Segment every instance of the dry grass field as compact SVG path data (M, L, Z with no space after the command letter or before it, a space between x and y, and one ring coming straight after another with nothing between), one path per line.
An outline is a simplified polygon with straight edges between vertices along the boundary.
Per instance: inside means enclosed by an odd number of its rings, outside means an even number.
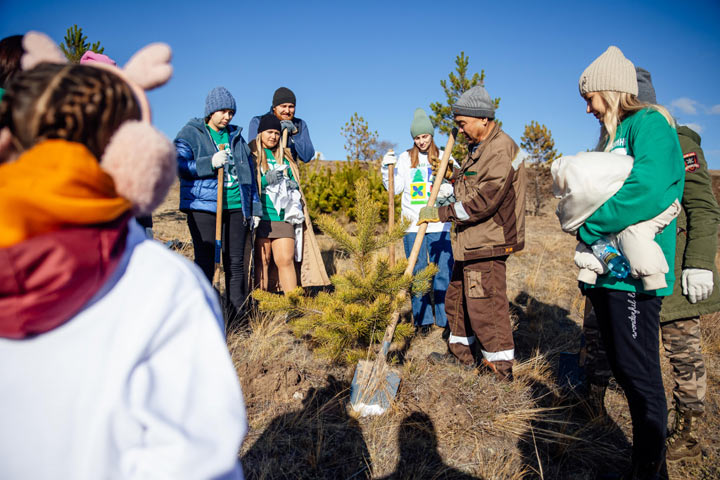
M314 357L302 340L293 337L283 319L252 312L249 328L239 328L228 335L228 344L245 394L250 430L240 453L247 478L254 479L410 479L591 479L604 470L625 468L629 463L630 416L621 388L611 388L605 400L610 418L590 418L571 389L558 382L559 360L577 353L580 347L583 299L577 287L573 262L574 238L560 231L550 201L540 216L527 216L525 249L511 257L508 263L508 296L511 303L517 360L514 383L499 383L491 375L454 366L428 364L426 357L432 351L446 351L438 329L426 337L417 336L405 345L395 345L393 355L401 371L401 384L392 411L379 418L357 418L348 410L349 386L354 367L337 367ZM708 373L707 413L701 421L699 433L704 447L702 461L672 464L669 469L672 479L720 479L720 317L703 318L703 347ZM192 248L183 213L177 212L177 188L154 215L156 236L163 241L175 240L173 247L192 259ZM325 237L319 239L330 270L341 270L348 264ZM670 405L671 376L668 363L663 359L666 393Z

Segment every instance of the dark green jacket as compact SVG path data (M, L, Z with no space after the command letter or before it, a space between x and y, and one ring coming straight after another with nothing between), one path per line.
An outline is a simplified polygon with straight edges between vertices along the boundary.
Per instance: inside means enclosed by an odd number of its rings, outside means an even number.
M686 175L682 203L683 208L677 221L677 234L675 264L675 272L676 280L672 295L663 300L661 315L661 323L677 319L693 317L714 312L720 310L720 281L715 263L717 248L718 224L720 220L720 209L712 192L712 183L700 144L701 140L699 135L688 127L682 126L677 129L685 164ZM681 274L682 268L696 268L714 271L714 290L707 300L692 305L682 293Z

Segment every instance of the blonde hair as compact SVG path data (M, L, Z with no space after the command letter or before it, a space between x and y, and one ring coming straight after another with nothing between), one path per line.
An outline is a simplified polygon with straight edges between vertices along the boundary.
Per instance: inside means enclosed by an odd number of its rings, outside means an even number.
M420 151L418 147L414 144L408 151L411 161L411 168L416 168L419 162L419 155ZM434 141L434 138L431 138L431 142L429 146L427 151L428 161L439 158L439 150Z
M598 91L597 93L605 104L606 110L603 116L601 134L596 150L610 151L614 139L619 125L623 119L632 114L643 109L651 109L660 113L672 128L676 128L675 120L666 108L660 105L642 102L634 95L625 92L607 91Z
M252 153L256 156L257 162L258 186L261 174L266 173L269 169L265 148L261 136L262 132L259 132L254 142ZM286 147L283 155L281 155L280 140L274 150L271 150L272 154L278 164L282 164L283 159L288 159L288 161L293 162L293 158L290 150Z

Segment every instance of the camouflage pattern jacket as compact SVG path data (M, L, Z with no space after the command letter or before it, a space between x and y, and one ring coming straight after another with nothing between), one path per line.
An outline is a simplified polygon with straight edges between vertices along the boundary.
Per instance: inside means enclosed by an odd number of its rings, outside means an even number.
M480 144L475 149L455 172L453 176L456 203L439 208L439 217L442 222L452 221L451 240L455 260L465 261L505 256L524 248L525 202L526 179L524 163L518 157L519 147L497 124L485 140Z
M661 313L661 323L682 318L688 318L710 313L720 310L720 281L715 263L717 248L718 224L720 220L720 209L712 192L711 180L700 144L701 140L699 135L688 127L680 126L677 131L685 163L686 176L682 201L683 208L677 221L677 233L675 263L676 280L672 295L664 298ZM713 271L714 283L713 292L707 300L693 304L682 293L681 274L682 268L695 268Z

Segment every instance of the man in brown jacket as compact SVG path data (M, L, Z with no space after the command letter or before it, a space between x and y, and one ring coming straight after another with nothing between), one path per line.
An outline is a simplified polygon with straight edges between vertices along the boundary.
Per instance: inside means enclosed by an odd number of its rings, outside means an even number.
M475 364L476 339L483 357L482 363L489 368L500 378L511 380L514 357L514 345L506 289L506 260L508 255L524 248L525 172L523 161L518 158L519 147L494 121L494 106L487 91L482 86L476 86L464 93L452 108L458 128L469 140L470 154L453 176L456 203L441 207L427 206L420 210L418 224L439 221L453 223L451 238L455 263L446 296L446 311L451 332L448 342L450 351L462 364L471 365Z

